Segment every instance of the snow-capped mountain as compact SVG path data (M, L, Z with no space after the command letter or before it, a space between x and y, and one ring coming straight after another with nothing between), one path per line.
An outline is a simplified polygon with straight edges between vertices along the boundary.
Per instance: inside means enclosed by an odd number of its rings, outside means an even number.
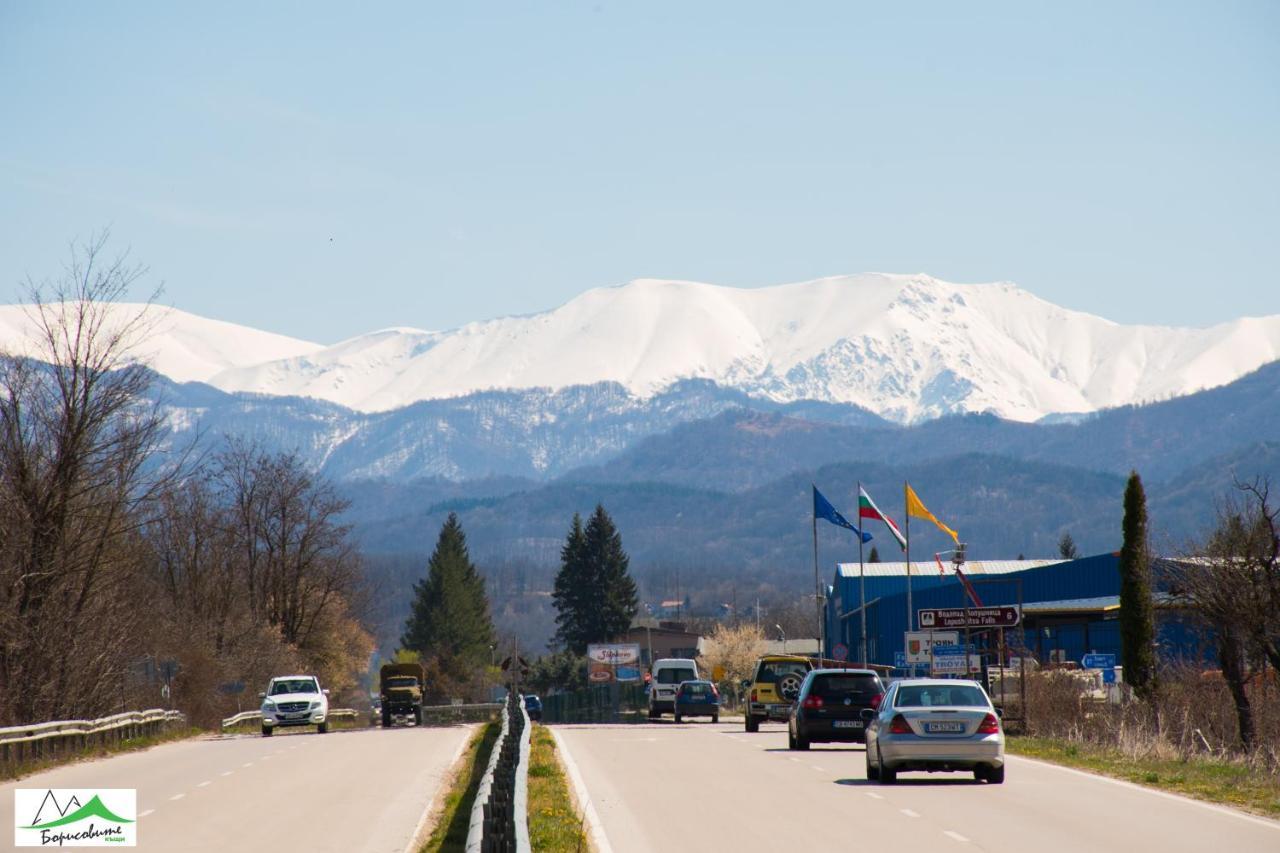
M320 345L225 322L204 318L166 306L122 303L107 304L103 331L108 334L118 332L124 324L136 321L145 310L138 343L132 355L174 381L206 381L227 370L313 354L324 350ZM33 306L0 305L0 350L40 358L44 357ZM50 311L57 311L60 306L50 306Z
M985 411L1024 421L1179 396L1227 383L1280 356L1280 315L1228 322L1205 329L1127 326L1050 304L1009 283L962 285L925 276L870 273L755 289L740 289L683 281L638 280L618 287L594 289L549 312L472 323L452 331L389 328L325 347L167 310L168 331L149 342L154 368L175 379L205 381L224 391L312 397L366 412L386 412L423 400L454 398L489 390L559 389L613 382L644 401L683 380L698 379L780 403L804 400L857 405L898 422L913 422L950 413ZM19 308L0 308L0 346L23 336L7 319Z
M638 280L616 287L590 290L552 312L473 323L445 333L391 328L280 361L229 368L209 380L223 390L317 397L364 411L385 411L416 402L496 389L558 388L612 381L645 399L683 379L697 378L777 401L812 400L856 404L903 423L950 413L984 411L1023 421L1173 397L1224 384L1280 356L1280 316L1238 320L1203 329L1126 326L1050 304L1009 283L960 285L921 275L860 274L757 289L740 289L683 281Z

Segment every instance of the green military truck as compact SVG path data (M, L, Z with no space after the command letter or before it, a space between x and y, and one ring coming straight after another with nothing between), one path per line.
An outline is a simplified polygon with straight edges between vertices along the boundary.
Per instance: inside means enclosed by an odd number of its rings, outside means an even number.
M398 717L406 722L410 716L418 726L422 724L422 702L425 679L425 669L420 663L396 663L383 665L380 670L380 692L382 727L391 727Z

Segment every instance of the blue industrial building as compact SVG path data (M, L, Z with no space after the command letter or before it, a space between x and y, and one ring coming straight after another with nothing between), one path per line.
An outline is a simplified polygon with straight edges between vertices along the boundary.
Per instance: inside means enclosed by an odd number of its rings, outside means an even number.
M1070 560L972 561L962 568L984 605L1022 605L1022 625L1003 634L1007 656L1029 655L1042 663L1080 661L1084 653L1112 653L1123 664L1118 622L1120 582L1117 553L1108 553ZM907 563L863 563L861 583L858 563L839 563L827 600L826 617L827 654L832 654L836 643L845 645L850 660L860 660L861 585L865 585L868 662L892 666L905 645L904 635L909 629L907 607ZM936 563L911 563L912 610L973 606L951 565L940 571ZM1157 619L1161 657L1200 660L1213 659L1200 634L1187 624L1178 610L1167 606L1167 596L1157 596ZM975 645L993 650L999 642L995 631L970 637Z

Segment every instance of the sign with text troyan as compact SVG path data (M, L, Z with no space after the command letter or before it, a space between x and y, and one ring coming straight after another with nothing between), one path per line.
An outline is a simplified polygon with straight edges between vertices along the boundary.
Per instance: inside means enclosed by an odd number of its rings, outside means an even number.
M904 633L906 656L906 663L911 664L929 663L931 659L931 647L936 646L956 646L959 642L959 634L955 631L909 631Z

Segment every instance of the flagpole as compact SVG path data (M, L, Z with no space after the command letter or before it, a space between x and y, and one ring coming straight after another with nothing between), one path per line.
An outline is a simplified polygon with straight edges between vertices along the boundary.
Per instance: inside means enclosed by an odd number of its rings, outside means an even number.
M865 579L863 556L864 541L861 534L863 523L860 509L858 519L859 535L858 533L859 551L860 582L861 646L861 656L863 669L867 668L868 658L866 612ZM859 481L858 485L859 505L860 507L861 486Z
M816 605L818 620L818 637L820 642L818 655L819 661L825 656L825 622L823 610L823 598L819 573L816 515L815 513L812 524L815 586Z
M910 515L908 497L909 484L904 479L904 537L906 541L905 551L906 557L906 590L907 612L907 631L914 631L914 623L912 601L911 568L909 541L909 523Z

